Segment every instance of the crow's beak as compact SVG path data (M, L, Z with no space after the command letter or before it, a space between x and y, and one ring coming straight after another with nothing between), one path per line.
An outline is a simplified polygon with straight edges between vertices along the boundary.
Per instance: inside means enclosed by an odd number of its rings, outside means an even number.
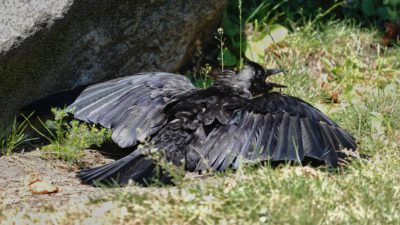
M278 74L283 72L283 70L279 69L266 69L265 71L266 77L268 77L273 75ZM279 84L266 81L267 85L272 89L273 88L286 88L287 86Z
M268 85L269 85L273 88L287 88L287 86L275 83L270 83L269 81Z
M266 77L270 77L269 76L277 74L283 72L283 70L279 69L266 69L265 71Z

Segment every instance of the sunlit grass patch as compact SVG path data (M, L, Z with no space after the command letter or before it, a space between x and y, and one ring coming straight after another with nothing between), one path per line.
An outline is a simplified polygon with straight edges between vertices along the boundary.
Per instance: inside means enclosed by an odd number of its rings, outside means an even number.
M300 27L277 46L271 48L287 71L286 76L275 76L273 81L289 86L281 91L298 97L310 102L326 113L357 138L360 152L368 155L368 158L355 158L345 167L336 172L326 171L325 169L284 165L275 169L268 165L258 166L243 166L237 171L230 171L214 175L203 179L186 177L175 186L142 188L135 186L111 189L109 195L80 204L63 206L61 210L33 210L0 212L0 220L5 221L27 221L39 224L48 223L69 224L73 223L120 224L313 224L398 224L400 220L400 110L400 59L400 51L398 47L384 48L379 45L379 41L374 30L361 28L352 22L330 22L318 27ZM267 54L267 67L276 67L272 58Z

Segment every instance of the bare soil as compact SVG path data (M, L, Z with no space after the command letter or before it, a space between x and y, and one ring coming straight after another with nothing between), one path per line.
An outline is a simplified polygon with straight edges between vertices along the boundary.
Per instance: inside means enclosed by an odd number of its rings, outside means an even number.
M76 166L66 164L59 160L46 157L44 153L38 150L26 153L16 153L9 156L4 156L0 157L0 209L23 208L27 207L32 208L40 207L50 205L63 205L77 201L81 202L90 197L100 196L106 189L96 188L90 186L81 184L80 180L75 177L76 172L80 169ZM47 182L59 188L57 193L37 195L33 194L29 189L29 183L38 179ZM87 150L85 155L82 159L82 162L85 167L92 167L111 162L112 160L107 158L98 152L93 150Z

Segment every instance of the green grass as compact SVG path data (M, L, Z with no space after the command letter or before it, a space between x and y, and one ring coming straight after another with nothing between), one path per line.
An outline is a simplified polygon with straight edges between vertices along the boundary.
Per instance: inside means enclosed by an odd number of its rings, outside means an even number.
M0 220L9 221L31 221L66 224L76 223L121 224L262 224L266 223L275 224L400 224L400 110L400 92L399 88L400 68L400 49L396 47L388 49L379 47L376 31L361 28L350 22L332 22L318 28L306 26L299 28L280 44L278 48L274 48L287 72L287 76L276 77L274 80L290 86L283 92L300 97L312 103L333 118L343 127L351 132L360 141L359 148L360 153L369 155L369 159L356 159L338 173L332 173L317 169L297 167L285 165L280 168L273 169L267 165L258 167L246 166L235 172L227 172L205 179L185 179L175 187L127 188L111 190L110 195L71 207L66 206L63 210L45 209L6 212L0 212ZM333 103L332 93L338 92L339 103ZM267 57L267 66L276 67L272 59Z
M389 49L380 46L374 30L363 29L349 21L345 22L332 22L319 29L312 29L312 27L304 26L288 37L280 47L274 50L280 55L285 68L288 72L287 76L275 77L274 81L283 83L289 87L283 92L300 97L312 103L330 116L343 127L355 135L360 142L360 151L369 154L374 154L377 149L385 148L394 143L399 138L400 118L400 92L399 86L400 70L400 47L394 47ZM334 105L332 97L336 93L340 102ZM273 59L268 59L268 65L274 66Z
M90 125L76 120L67 121L68 114L73 110L52 108L52 112L54 116L54 120L50 120L43 122L39 119L42 127L38 129L26 118L26 122L41 136L50 143L40 148L42 151L46 152L48 156L54 156L54 157L65 161L70 164L79 163L79 159L84 155L84 150L92 146L99 146L107 140L111 139L111 130L104 128L98 128L93 124Z
M22 122L18 122L16 118L14 118L12 122L10 127L7 129L0 129L1 133L0 134L0 156L3 155L9 155L24 144L35 139L30 137L26 134L26 130L29 124L26 120ZM26 118L30 118L31 115L30 115Z

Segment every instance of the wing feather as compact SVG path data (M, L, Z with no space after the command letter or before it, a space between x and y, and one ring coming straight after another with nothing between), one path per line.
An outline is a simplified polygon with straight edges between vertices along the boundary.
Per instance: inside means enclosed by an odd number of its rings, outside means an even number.
M291 160L296 161L294 160L302 161L304 158L304 154L303 145L301 137L302 132L300 122L300 120L298 116L292 116L290 117L289 126L288 143L288 147L287 151L289 156L288 159Z
M282 114L277 114L273 115L274 120L272 128L269 136L266 136L260 137L266 141L265 147L265 149L261 156L263 158L267 158L272 159L272 158L274 154L275 147L277 143L279 131L279 127L281 123L282 119Z
M283 113L282 120L280 123L278 133L279 131L277 142L273 152L272 159L272 160L277 161L286 160L288 155L288 136L290 116L286 113Z
M264 116L264 120L260 127L261 127L260 135L258 137L255 145L254 146L254 153L250 159L250 160L255 161L253 160L259 159L263 160L266 158L262 158L261 155L265 146L264 142L265 138L260 138L263 137L269 137L271 133L273 122L273 118L271 114L267 114L265 115Z
M334 167L338 165L338 159L336 151L346 148L356 150L356 143L354 138L320 111L309 104L297 98L277 93L269 93L251 100L233 113L232 112L231 121L213 130L207 138L203 147L200 152L209 163L205 163L217 170L224 170L229 167L237 168L242 160L238 160L243 157L246 161L257 161L269 159L273 161L301 161L306 157L310 157L321 161L325 161L328 166ZM204 167L198 166L197 171Z
M338 165L338 160L334 143L331 136L330 135L329 128L323 125L321 125L320 128L324 145L320 147L322 147L323 154L322 158L325 162L326 164L330 166L335 167Z
M301 118L300 121L302 132L302 137L301 135L303 145L304 155L318 159L322 158L322 152L317 150L322 146L320 134L316 132L314 124L312 124L310 119L308 118Z
M164 117L163 110L165 106L181 97L185 93L196 90L196 89L186 77L180 75L165 73L156 72L152 73L143 73L131 76L120 78L91 86L86 89L69 108L74 110L74 117L83 121L97 123L112 129L113 133L112 138L120 147L128 147L136 144L138 137L143 138L158 131ZM141 130L140 135L137 129Z

